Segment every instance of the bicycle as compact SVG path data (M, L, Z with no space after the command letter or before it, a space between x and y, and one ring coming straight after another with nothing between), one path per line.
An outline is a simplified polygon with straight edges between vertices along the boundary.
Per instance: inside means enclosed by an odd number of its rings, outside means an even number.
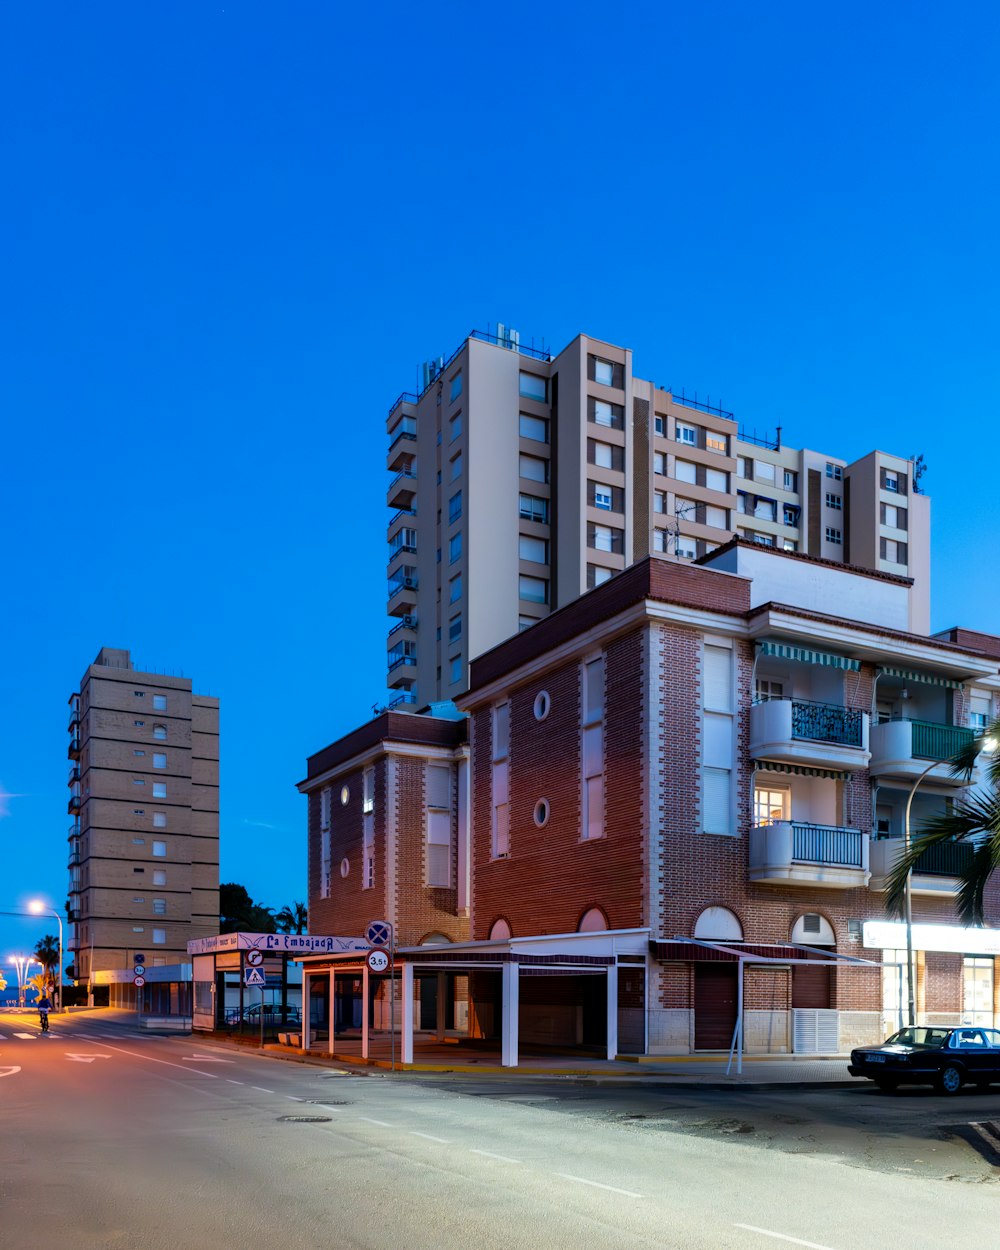
M47 1033L49 1030L49 1026L48 1011L39 1011L40 1025L42 1033Z

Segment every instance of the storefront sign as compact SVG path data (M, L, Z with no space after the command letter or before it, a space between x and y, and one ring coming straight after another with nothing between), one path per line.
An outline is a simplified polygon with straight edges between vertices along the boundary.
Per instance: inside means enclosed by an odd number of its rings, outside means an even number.
M946 952L974 955L989 955L1000 956L1000 929L967 928L945 925L918 923L912 925L912 945L915 950ZM863 925L863 943L866 948L905 949L907 944L905 923L866 921Z

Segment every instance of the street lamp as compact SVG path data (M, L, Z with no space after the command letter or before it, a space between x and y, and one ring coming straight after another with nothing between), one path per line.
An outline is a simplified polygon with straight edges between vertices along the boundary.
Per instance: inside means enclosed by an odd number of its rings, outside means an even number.
M48 908L42 900L33 900L28 903L28 908L31 913L37 915L50 915L57 919L59 927L59 956L58 975L56 981L57 1000L56 1007L60 1012L62 1008L63 992L63 927L61 915L53 908Z
M25 1005L24 999L27 979L27 970L33 962L42 966L38 960L33 957L21 955L13 955L9 957L9 962L14 965L17 973L18 989L18 1007L22 1009Z

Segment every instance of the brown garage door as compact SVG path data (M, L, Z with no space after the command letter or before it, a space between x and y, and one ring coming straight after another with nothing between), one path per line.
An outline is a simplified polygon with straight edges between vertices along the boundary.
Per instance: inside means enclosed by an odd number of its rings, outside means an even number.
M737 964L709 963L695 965L695 1049L728 1049L731 1044L737 1017Z

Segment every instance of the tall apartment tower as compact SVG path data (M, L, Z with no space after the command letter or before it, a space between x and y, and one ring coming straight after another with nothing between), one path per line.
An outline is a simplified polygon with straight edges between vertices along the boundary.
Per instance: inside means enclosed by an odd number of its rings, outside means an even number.
M910 631L929 632L930 499L920 493L912 460L875 451L851 463L836 454L791 448L781 438L744 435L731 413L634 376L631 350L580 334L556 355L521 345L517 333L498 327L497 335L474 331L449 358L427 364L422 393L400 395L389 411L388 556L388 686L395 692L390 707L452 699L468 686L468 661L653 552L693 561L736 535L769 546L914 579Z
M130 967L133 953L141 952L153 966L187 962L187 941L217 933L219 920L219 700L193 693L191 680L135 670L127 650L102 648L70 698L69 847L69 947L79 980L92 988L102 971Z

